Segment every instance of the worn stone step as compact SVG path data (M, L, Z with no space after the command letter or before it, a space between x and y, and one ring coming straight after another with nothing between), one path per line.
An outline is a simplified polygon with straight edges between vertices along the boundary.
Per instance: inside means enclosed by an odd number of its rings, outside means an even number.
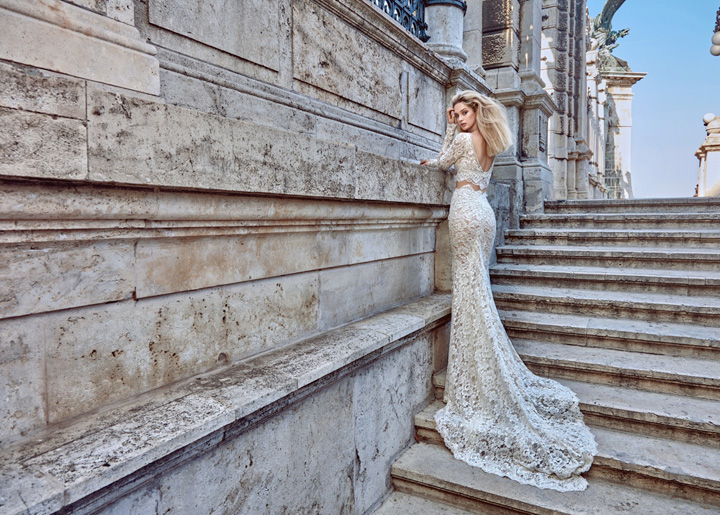
M541 265L498 263L490 268L491 281L495 284L518 284L530 286L561 286L571 288L601 290L613 290L635 292L669 293L683 295L720 296L720 271L667 270L661 269L620 268L609 269L602 267Z
M615 291L585 290L496 284L491 287L497 307L504 310L523 310L618 318L691 324L698 324L715 327L720 326L720 297L707 297Z
M713 229L696 230L684 229L651 229L639 230L629 224L624 230L620 229L570 228L534 228L512 229L505 232L505 245L545 245L609 247L613 246L628 247L668 247L720 249L720 231L717 227Z
M590 426L598 444L598 454L587 476L607 479L661 491L674 491L675 495L720 505L720 469L716 466L720 461L720 449L713 447L658 437L620 431L602 427ZM420 412L415 418L416 429L418 437L421 441L438 445L444 445L442 438L437 432L434 417L435 412L442 407L443 403L436 401Z
M555 214L551 213L527 215L520 215L520 227L524 229L557 228L555 229L567 228L605 229L610 230L614 229L679 230L688 230L692 231L705 230L716 230L720 223L720 210L712 213L677 213L670 215L666 213L573 213Z
M642 435L657 437L720 448L720 402L714 400L640 390L623 387L563 379L556 379L576 394L587 423L595 426L621 430ZM434 431L434 427L427 426L428 409L433 413L443 405L441 403L444 393L446 375L444 370L433 375L433 383L435 387L436 403L418 414L415 421L419 437L432 441L438 441L433 435L427 433L428 428Z
M694 358L647 354L617 350L580 347L554 343L515 339L513 344L526 365L535 373L543 376L634 388L656 392L692 396L708 399L720 400L720 361Z
M536 340L582 346L613 349L649 353L720 360L720 330L716 327L710 327L693 324L684 324L580 315L548 313L522 310L501 310L499 313L508 334L512 340L517 339Z
M643 212L666 213L720 213L720 200L716 198L677 197L679 198L623 199L612 200L598 199L546 201L544 205L546 213L593 212L636 213Z
M456 506L399 491L393 491L378 509L373 513L376 515L462 515L477 513L477 511L469 510Z
M391 471L393 483L397 490L447 502L481 513L492 514L585 514L608 515L616 514L653 515L672 513L687 515L705 515L717 512L717 506L685 500L590 476L588 489L582 492L560 492L523 485L509 479L484 472L455 459L449 451L441 446L421 442L414 445L395 462Z
M536 265L553 265L603 267L608 269L619 268L634 268L675 270L714 271L720 270L720 252L712 249L648 249L625 247L602 248L596 247L564 246L546 246L504 245L496 249L497 261L501 263Z

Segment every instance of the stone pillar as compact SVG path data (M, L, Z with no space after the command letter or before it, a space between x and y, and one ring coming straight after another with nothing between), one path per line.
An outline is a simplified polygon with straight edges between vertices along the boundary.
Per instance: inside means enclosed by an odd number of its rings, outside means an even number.
M605 83L601 76L598 67L598 53L597 48L591 48L586 55L588 99L587 120L586 126L589 151L588 171L591 188L591 193L590 197L595 199L606 198L607 190L604 177L605 153Z
M485 75L485 71L482 65L482 50L483 28L482 22L483 0L468 0L467 5L467 13L464 20L463 45L463 49L467 56L466 65L473 71L481 77Z
M509 123L515 137L515 144L504 153L496 157L493 176L494 180L509 187L511 203L510 210L510 227L519 226L519 217L523 209L523 169L519 158L521 138L522 108L524 104L525 94L522 90L519 72L520 20L520 0L484 0L482 17L483 29L483 39L482 43L483 59L487 82L495 90L495 98L507 108Z
M93 9L82 7L58 0L0 0L0 59L48 70L152 95L159 95L159 64L155 57L156 49L142 40L138 31L134 26L134 4L132 0L120 0L113 2L91 2ZM83 7L87 7L87 2L82 2Z
M467 9L467 5L464 0L425 0L425 19L428 26L429 41L427 43L432 50L445 57L458 59L463 62L467 60L468 56L463 49L463 18Z
M554 192L552 172L547 162L548 118L555 110L555 106L550 96L544 89L545 85L540 75L541 63L542 6L541 0L522 0L520 6L520 56L518 66L518 72L525 97L522 113L520 154L523 170L523 212L528 213L542 212L544 200L554 200Z
M607 84L607 94L606 117L608 125L606 135L606 164L605 169L606 181L609 191L609 198L633 198L631 179L631 139L632 117L632 86L647 74L627 71L602 71Z
M706 114L703 119L706 126L707 137L695 155L698 157L700 167L698 181L697 196L702 197L720 197L720 117L713 114Z
M570 20L567 0L542 0L542 53L541 76L545 84L545 88L554 101L556 108L549 121L548 152L548 162L553 174L555 199L568 199L568 179L571 175L568 170L568 134L570 134L569 101L568 91L569 83L569 62L568 54L569 40L568 31Z

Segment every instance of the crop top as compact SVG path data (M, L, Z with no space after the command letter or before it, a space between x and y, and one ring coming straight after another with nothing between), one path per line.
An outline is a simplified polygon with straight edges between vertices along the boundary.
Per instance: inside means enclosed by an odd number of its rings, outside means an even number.
M464 132L456 133L458 125L454 124L449 124L438 159L429 160L428 165L446 171L455 164L456 181L468 181L484 190L488 187L494 164L486 171L482 169L473 145L471 133Z

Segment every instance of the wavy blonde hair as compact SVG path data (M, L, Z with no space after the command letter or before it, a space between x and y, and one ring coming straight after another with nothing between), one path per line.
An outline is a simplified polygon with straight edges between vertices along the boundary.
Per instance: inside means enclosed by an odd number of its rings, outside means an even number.
M469 106L475 111L478 128L486 143L486 154L492 157L508 149L513 143L513 135L509 125L505 107L496 100L471 90L458 92L452 99L452 105L462 102Z

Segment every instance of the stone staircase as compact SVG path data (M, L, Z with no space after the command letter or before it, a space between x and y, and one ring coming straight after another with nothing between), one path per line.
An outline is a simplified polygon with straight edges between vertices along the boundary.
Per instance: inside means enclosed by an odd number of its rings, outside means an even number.
M585 419L598 440L599 453L586 476L590 484L585 492L562 493L530 487L486 473L452 458L435 429L433 414L442 406L445 371L434 374L436 400L416 416L417 442L392 465L393 493L376 513L490 513L697 514L720 513L720 199L650 199L631 201L563 201L546 203L545 214L522 216L521 229L507 231L505 245L497 249L498 263L490 270L495 300L508 333L527 366L539 375L555 378L578 394Z

